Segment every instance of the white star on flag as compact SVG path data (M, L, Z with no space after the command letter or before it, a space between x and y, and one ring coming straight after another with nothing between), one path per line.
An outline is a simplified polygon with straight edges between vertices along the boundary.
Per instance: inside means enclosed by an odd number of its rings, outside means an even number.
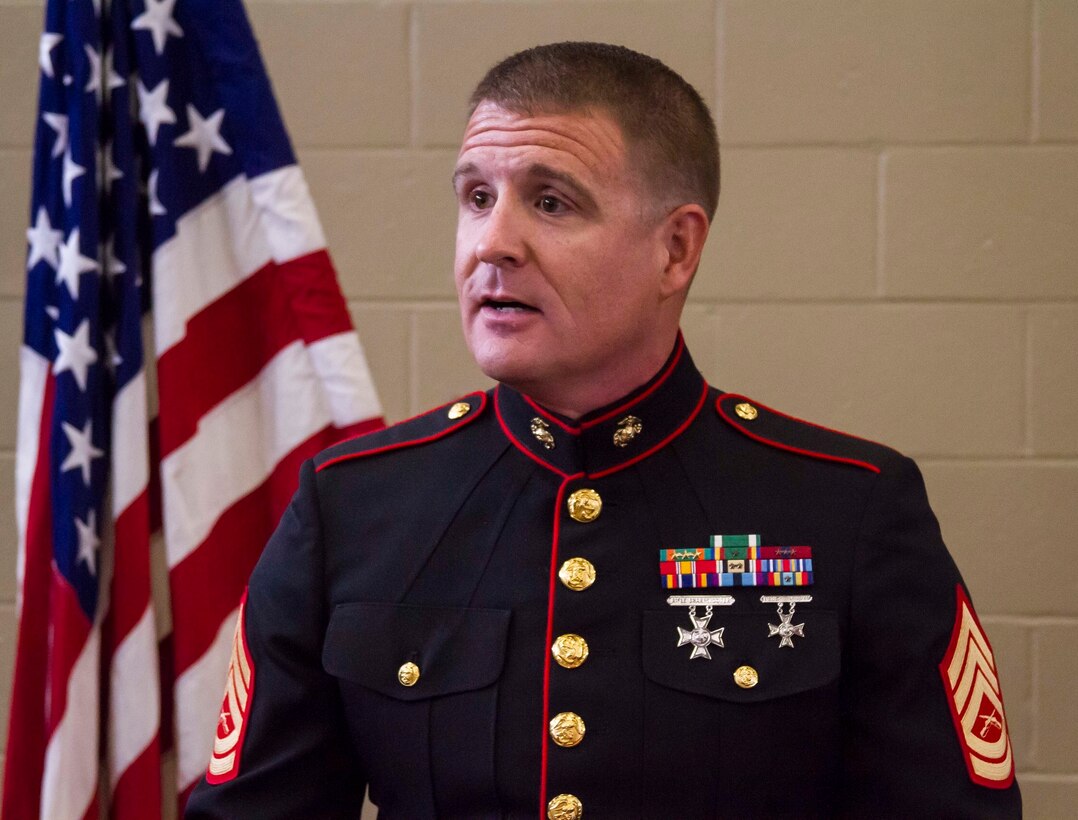
M149 174L148 183L149 213L153 216L162 216L167 215L167 210L159 200L157 190L159 169L155 169Z
M104 453L92 444L92 421L88 419L82 430L67 422L62 422L62 428L72 449L60 466L60 473L77 468L81 470L85 486L90 487L92 459L101 457Z
M225 111L220 109L204 119L193 105L189 104L186 107L190 130L173 140L175 146L194 148L197 152L199 172L205 172L214 151L230 156L233 150L219 134Z
M78 545L77 562L85 561L91 574L96 576L96 550L100 543L96 533L96 517L94 509L90 509L88 515L88 521L84 522L76 517L75 524L78 534Z
M102 61L100 55L89 45L85 45L84 48L89 63L90 75L86 85L83 90L88 93L94 93L99 103L103 98L102 75Z
M29 258L27 264L27 270L31 269L38 261L43 260L56 270L58 264L58 250L61 244L63 235L61 230L53 229L49 219L47 210L44 206L40 206L37 213L35 224L27 230L27 238L30 244Z
M54 77L55 72L51 57L51 52L63 39L63 34L45 31L41 36L39 43L39 65L47 77L52 78Z
M85 167L77 164L73 159L71 154L70 145L64 155L62 180L63 190L63 198L66 206L70 207L72 203L72 186L75 179L85 173Z
M56 132L56 140L53 147L51 155L54 158L61 156L67 148L68 143L69 123L68 116L62 114L50 112L43 112L42 117L46 124Z
M183 31L173 18L172 15L176 0L147 0L145 11L131 22L132 30L145 30L151 33L155 50L159 56L163 53L167 39L170 34L177 37L183 37Z
M54 364L53 372L56 376L65 371L71 372L81 390L85 391L89 366L97 361L97 353L90 344L89 337L90 326L88 319L84 319L79 325L74 335L70 336L57 328L54 333L58 351Z
M66 242L59 246L59 264L57 268L56 282L65 284L73 299L77 300L79 296L79 278L82 273L100 270L97 262L93 259L82 255L80 248L80 229L76 227L71 231Z
M147 90L140 80L137 87L139 100L140 118L146 128L150 144L155 145L159 127L163 124L172 124L176 122L175 114L166 102L169 88L169 80L164 79L152 91Z

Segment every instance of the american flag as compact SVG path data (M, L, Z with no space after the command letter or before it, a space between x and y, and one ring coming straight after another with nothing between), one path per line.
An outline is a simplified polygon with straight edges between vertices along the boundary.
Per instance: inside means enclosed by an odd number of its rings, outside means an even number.
M181 804L204 770L212 748L237 608L250 570L292 493L301 461L336 440L381 426L381 409L328 255L320 226L277 108L240 0L47 0L40 49L39 117L35 137L16 472L19 537L19 632L3 787L4 818L157 817L163 805ZM173 756L175 778L162 779L162 758Z

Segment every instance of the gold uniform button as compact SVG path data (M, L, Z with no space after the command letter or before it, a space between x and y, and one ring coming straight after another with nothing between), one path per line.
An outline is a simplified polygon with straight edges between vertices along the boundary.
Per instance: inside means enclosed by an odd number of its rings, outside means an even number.
M744 689L750 689L756 686L759 680L759 676L756 670L752 666L743 665L734 670L733 677L736 685Z
M585 639L578 634L568 633L558 637L552 646L552 654L557 663L564 668L574 669L582 665L588 657L589 648Z
M548 809L547 816L548 820L581 820L583 813L582 803L574 794L558 794L548 802Z
M602 505L602 499L597 492L589 488L583 488L573 492L568 498L567 503L570 516L576 521L582 523L590 523L600 516Z
M418 666L411 662L406 662L398 669L398 680L400 684L406 687L414 686L420 677L420 670Z
M559 571L559 578L563 585L573 591L583 591L592 585L596 578L596 571L594 565L586 559L579 557L574 557L563 562Z
M558 746L565 747L573 747L579 744L583 739L586 729L583 719L578 715L572 712L560 712L550 720L549 729L551 737Z
M735 413L741 418L745 420L755 420L758 416L758 411L752 404L743 402L735 405Z
M457 402L450 407L447 414L448 418L452 420L456 420L461 418L469 413L471 409L471 405L467 402Z

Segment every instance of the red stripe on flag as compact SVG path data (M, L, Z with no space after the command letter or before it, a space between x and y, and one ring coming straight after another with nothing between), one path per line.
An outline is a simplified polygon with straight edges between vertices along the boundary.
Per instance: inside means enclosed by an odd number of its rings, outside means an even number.
M54 401L54 377L50 374L45 381L38 450L29 499L21 606L5 760L2 816L8 818L34 818L40 814L40 793L47 736L43 729L48 661L49 622L48 616L52 571L52 533L49 485L49 439Z
M68 679L89 635L92 625L86 618L73 588L63 576L54 568L52 573L50 595L51 644L49 654L48 688L45 706L46 730L49 738L64 715L67 703Z
M205 653L212 643L223 621L238 605L250 573L298 485L298 472L304 461L331 444L381 426L380 420L370 420L342 429L327 427L302 443L279 462L265 481L225 511L201 545L170 571L170 582L174 627L172 642L175 678L179 676Z
M281 349L297 339L309 343L353 328L327 252L319 251L279 265L270 263L189 319L184 339L163 353L157 363L160 405L169 411L161 416L161 458L166 457L195 433L199 419L238 388L252 380Z
M144 490L120 515L115 523L115 571L112 583L109 628L104 633L107 646L112 635L117 639L110 644L115 648L138 622L151 598L151 587L149 557L149 519L150 515L148 491Z
M113 791L110 818L114 820L141 820L150 816L156 816L162 800L160 758L157 738L135 761L130 764L118 781Z

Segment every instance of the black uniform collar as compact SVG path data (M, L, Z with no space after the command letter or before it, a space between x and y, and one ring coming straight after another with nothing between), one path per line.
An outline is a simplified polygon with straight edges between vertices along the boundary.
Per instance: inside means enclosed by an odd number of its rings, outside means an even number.
M526 454L550 469L565 476L583 474L596 478L639 461L665 445L685 429L703 407L707 393L707 385L695 366L679 333L674 350L660 371L648 382L621 399L575 420L570 420L541 406L529 397L503 384L495 389L495 409L502 428L511 441Z

